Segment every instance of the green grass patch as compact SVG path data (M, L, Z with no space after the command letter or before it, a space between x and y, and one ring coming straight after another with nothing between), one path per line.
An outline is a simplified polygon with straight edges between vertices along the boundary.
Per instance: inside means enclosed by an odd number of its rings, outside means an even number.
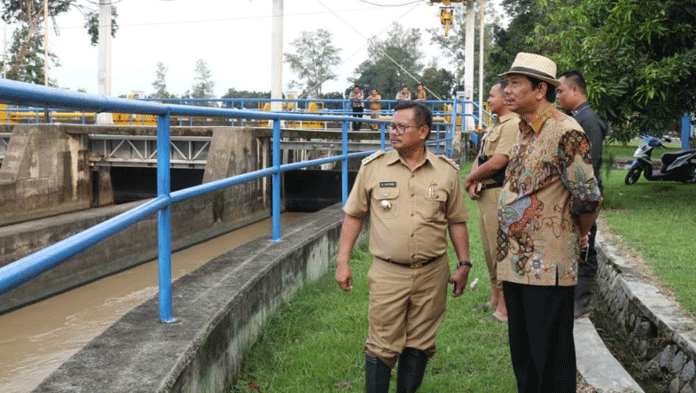
M635 184L630 186L623 184L626 171L614 170L604 180L605 198L601 215L606 218L609 228L600 228L621 236L630 246L641 254L657 276L660 285L673 293L686 312L692 316L696 315L696 275L694 275L694 255L696 255L696 242L694 242L694 228L696 228L696 184L684 184L676 182L648 182L643 177Z
M364 392L364 360L363 349L367 333L367 308L368 292L366 276L372 259L364 244L353 251L352 262L354 289L350 292L341 292L333 280L334 269L315 283L306 284L290 301L283 303L279 311L270 317L258 341L245 355L245 362L233 392L322 392ZM468 225L474 265L469 282L478 277L479 283L477 291L468 290L456 300L449 297L447 314L438 334L438 352L429 362L421 392L510 392L516 390L514 376L510 362L506 324L497 324L483 320L486 315L473 311L475 306L488 300L490 296L490 284L481 246L476 204L467 197L467 207L471 219ZM462 174L469 173L469 164L462 167ZM392 391L395 391L395 371L392 375ZM450 260L455 264L456 258L450 248Z
M603 149L603 157L605 163L611 161L611 158L618 160L622 160L633 159L633 155L637 147L642 140L635 139L625 145L621 144L609 144L605 143ZM657 149L653 150L653 159L658 159L664 152L673 151L677 151L681 149L680 144L663 142L666 147L665 149Z

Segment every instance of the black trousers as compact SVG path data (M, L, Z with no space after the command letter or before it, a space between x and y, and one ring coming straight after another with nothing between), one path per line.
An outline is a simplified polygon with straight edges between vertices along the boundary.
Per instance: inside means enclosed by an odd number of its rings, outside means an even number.
M364 107L353 107L352 110L354 114L352 116L357 118L361 118L363 117ZM352 131L356 131L360 130L362 122L354 122L356 121L352 122Z
M517 382L518 392L523 393L576 393L576 359L573 334L574 317L573 319L574 287L546 286L536 286L507 282L503 283L505 300L508 312L509 336L511 359Z

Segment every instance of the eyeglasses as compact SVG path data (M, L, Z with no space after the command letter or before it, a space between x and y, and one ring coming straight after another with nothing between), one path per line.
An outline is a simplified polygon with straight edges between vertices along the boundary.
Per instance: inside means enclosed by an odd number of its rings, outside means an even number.
M398 124L390 123L388 126L389 130L395 130L397 135L401 135L405 133L408 128L419 128L423 126L416 126L410 125Z

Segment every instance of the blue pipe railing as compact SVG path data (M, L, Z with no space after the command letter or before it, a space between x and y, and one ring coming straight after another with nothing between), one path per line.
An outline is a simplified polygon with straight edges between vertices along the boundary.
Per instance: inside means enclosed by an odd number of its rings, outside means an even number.
M96 243L155 213L158 215L158 249L160 321L173 323L171 284L171 205L186 199L216 191L237 184L268 176L272 178L272 236L275 241L281 241L280 218L280 189L281 173L289 170L338 161L342 161L342 199L345 204L348 194L348 160L367 155L372 152L348 153L348 124L356 119L348 116L330 116L315 114L295 114L291 112L273 112L216 108L155 103L141 100L110 98L6 80L0 80L0 102L84 111L146 114L157 116L157 155L158 197L62 241L0 268L0 294L4 294L44 272L53 268ZM263 119L273 121L272 158L272 167L219 180L170 193L170 120L172 115L181 116L215 116L239 119ZM330 121L342 123L342 155L282 165L280 152L281 120L302 121ZM445 131L445 137L440 139L440 130L436 130L436 141L438 152L441 141L445 141L447 154L451 155L451 147L456 127L457 105L456 100L453 104L452 122ZM386 121L364 118L361 123L380 123L381 147L385 149Z

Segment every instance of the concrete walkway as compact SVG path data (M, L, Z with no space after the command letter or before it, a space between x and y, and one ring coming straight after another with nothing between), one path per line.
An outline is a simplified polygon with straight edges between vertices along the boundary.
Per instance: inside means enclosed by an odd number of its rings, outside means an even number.
M644 391L607 349L589 318L583 318L575 321L574 332L577 362L578 370L588 384L604 393L617 392L630 392L643 393Z

